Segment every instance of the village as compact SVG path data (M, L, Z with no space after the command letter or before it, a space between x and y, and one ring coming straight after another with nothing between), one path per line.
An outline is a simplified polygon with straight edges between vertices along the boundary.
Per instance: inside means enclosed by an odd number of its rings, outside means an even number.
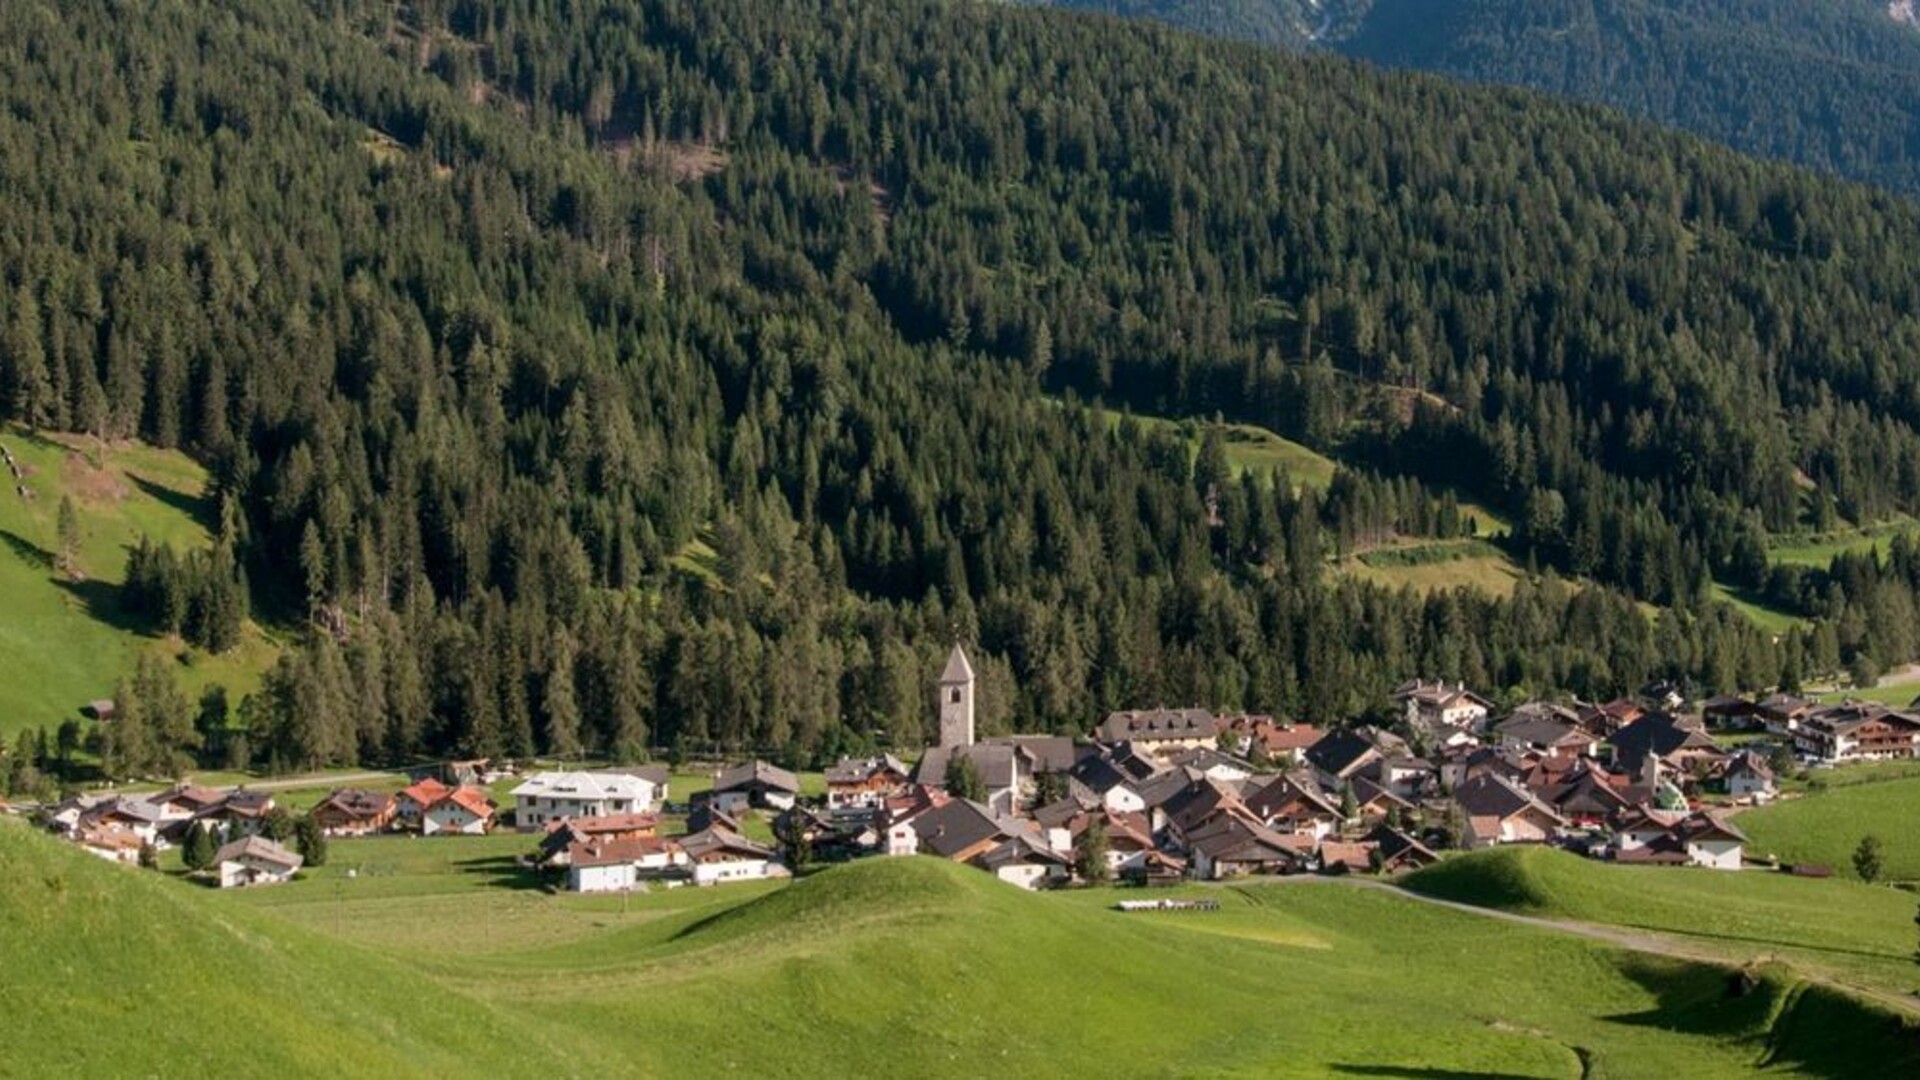
M521 863L559 891L610 893L780 878L851 858L927 855L971 866L1025 890L1108 883L1151 885L1287 874L1393 874L1435 863L1444 852L1516 844L1551 845L1615 863L1739 870L1773 863L1751 852L1731 814L1778 797L1781 771L1920 757L1920 716L1870 703L1817 704L1786 695L1710 698L1692 707L1666 685L1603 704L1528 701L1506 711L1462 684L1412 681L1395 690L1387 722L1332 729L1196 708L1112 712L1089 738L1042 735L975 736L977 679L964 649L956 645L936 683L939 740L909 760L890 754L842 759L824 770L811 794L796 772L756 759L713 770L709 784L676 803L665 764L519 772L478 762L452 763L416 777L398 792L336 787L296 816L267 790L205 788L186 781L155 793L76 795L37 812L43 825L102 859L154 865L156 851L186 849L186 865L223 889L290 881L327 837L527 835ZM1781 867L1819 875L1825 867Z

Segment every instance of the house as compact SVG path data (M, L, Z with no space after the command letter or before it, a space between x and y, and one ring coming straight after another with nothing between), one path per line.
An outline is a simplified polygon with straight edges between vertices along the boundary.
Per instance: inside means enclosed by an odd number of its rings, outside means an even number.
M1474 849L1508 843L1536 843L1548 841L1567 822L1558 813L1518 783L1496 772L1487 772L1470 779L1455 791L1454 798L1466 820L1465 834L1461 839L1463 847Z
M532 774L510 792L517 802L513 813L516 829L525 832L544 830L552 821L576 817L595 817L644 813L654 810L659 792L653 780L623 772L548 771Z
M1299 764L1306 750L1326 734L1323 730L1311 724L1288 724L1276 722L1271 717L1242 715L1225 720L1226 728L1236 737L1240 754L1251 759L1263 758L1280 765Z
M1316 772L1323 787L1336 790L1344 786L1346 782L1383 756L1372 741L1354 730L1330 733L1307 750L1306 757Z
M1398 812L1410 811L1413 805L1367 775L1362 775L1354 778L1350 786L1355 798L1356 817L1363 822L1376 822L1387 818Z
M1774 693L1760 700L1757 705L1757 712L1766 730L1776 736L1791 736L1805 716L1814 710L1814 704L1796 696L1784 693Z
M461 787L449 791L427 807L421 819L421 832L425 835L455 834L483 835L491 830L495 822L495 809L485 788Z
M1808 758L1835 763L1920 757L1920 715L1893 711L1875 703L1849 702L1807 713L1801 718L1792 736L1799 751Z
M1093 755L1081 761L1069 775L1072 783L1080 785L1097 797L1108 810L1120 813L1138 812L1147 809L1133 777L1106 755Z
M107 860L132 865L137 864L140 852L147 842L138 834L124 825L112 821L80 825L71 831L70 838L88 853Z
M1483 727L1493 708L1493 703L1466 688L1463 682L1449 685L1443 681L1427 682L1415 680L1397 687L1392 697L1408 723L1436 731L1445 728L1474 730Z
M843 757L838 763L826 770L827 803L829 810L872 809L883 805L887 799L903 793L911 783L911 770L891 754L858 759Z
M1708 813L1671 814L1655 811L1644 811L1624 817L1615 830L1611 848L1617 862L1640 864L1692 865L1724 870L1741 870L1746 837L1737 828L1720 817Z
M278 806L271 793L244 788L240 788L230 792L219 805L202 814L199 820L214 823L222 827L228 839L259 833L264 826L266 819Z
M1439 861L1439 856L1424 844L1401 830L1382 825L1375 828L1367 837L1373 844L1373 869L1383 874L1395 874L1428 866Z
M303 863L302 856L263 836L250 835L224 845L215 853L219 888L230 888L283 883L292 879Z
M1493 728L1502 746L1548 754L1559 752L1574 754L1590 754L1601 739L1581 724L1577 713L1563 707L1541 703L1532 703L1519 709Z
M1143 753L1163 759L1185 750L1216 745L1221 728L1220 723L1209 710L1202 708L1173 709L1160 708L1149 710L1121 711L1110 713L1097 729L1097 739L1106 744L1132 743Z
M1373 872L1377 845L1369 841L1349 841L1327 840L1320 845L1318 857L1320 873L1336 875Z
M1007 819L998 816L987 806L970 800L951 798L927 809L910 820L913 837L913 851L966 863L990 850L1017 832L1008 827Z
M164 820L186 820L200 817L219 806L226 801L227 795L223 792L181 781L165 791L145 797L144 801L160 809Z
M1081 810L1048 828L1048 846L1058 852L1076 851L1087 831L1097 825L1106 836L1108 870L1113 877L1125 879L1147 875L1156 849L1147 819L1139 813L1120 813L1097 808Z
M1030 834L1023 833L1008 838L971 860L973 864L991 873L1000 880L1030 890L1064 883L1070 878L1070 863L1067 857L1039 842Z
M114 797L97 795L77 794L60 801L47 809L45 816L47 826L56 833L67 836L72 835L95 810L111 802Z
M1169 758L1169 764L1175 767L1193 769L1212 779L1233 782L1244 780L1253 775L1257 770L1251 763L1210 746L1205 746L1182 751Z
M1280 832L1317 841L1336 832L1341 826L1343 818L1337 799L1329 798L1309 771L1295 770L1277 778L1246 798L1247 807L1268 827Z
M645 879L687 864L687 856L677 843L654 836L629 836L620 838L598 837L573 841L562 860L568 871L568 889L576 893L629 891Z
M1011 815L1017 811L1023 780L1020 759L1010 745L996 743L983 743L960 747L939 747L927 749L916 766L913 779L918 785L945 790L950 767L957 761L967 760L979 775L984 791L984 802L997 815Z
M1439 784L1439 770L1425 758L1396 754L1391 756L1382 756L1361 774L1404 800L1415 800L1423 798Z
M1212 880L1259 874L1291 873L1302 868L1305 859L1283 837L1269 829L1238 814L1222 814L1205 826L1187 836L1186 843L1196 877Z
M1627 778L1609 773L1589 759L1581 759L1574 768L1545 783L1530 786L1531 792L1570 823L1592 827L1608 822L1632 807L1637 800L1629 794Z
M453 790L436 778L429 777L405 788L395 796L394 824L400 828L413 831L421 831L427 808L438 802Z
M163 828L170 825L184 824L184 819L172 816L164 809L140 797L121 796L109 800L95 807L82 821L82 825L113 824L129 830L143 842L163 847L167 842L163 837Z
M654 837L657 833L659 817L651 812L556 820L549 824L539 846L536 861L543 867L558 867L568 865L574 845Z
M1717 695L1702 703L1701 712L1703 722L1709 730L1755 730L1765 726L1765 718L1758 703L1736 695Z
M381 832L392 822L396 809L396 800L392 795L355 788L339 788L311 808L310 815L327 836L362 836Z
M762 879L787 876L786 868L777 862L773 851L723 827L716 826L678 838L678 847L684 852L694 885L705 886L725 882Z
M1749 751L1741 751L1734 756L1723 775L1723 779L1728 793L1733 798L1750 800L1756 803L1770 801L1777 793L1777 782L1771 766L1763 756Z
M703 797L731 815L749 808L783 810L792 806L798 798L801 786L793 773L761 760L754 760L719 772L710 791Z
M1616 769L1629 774L1640 773L1648 756L1656 758L1664 765L1685 773L1697 765L1711 768L1724 761L1725 755L1700 723L1667 713L1651 713L1611 737Z

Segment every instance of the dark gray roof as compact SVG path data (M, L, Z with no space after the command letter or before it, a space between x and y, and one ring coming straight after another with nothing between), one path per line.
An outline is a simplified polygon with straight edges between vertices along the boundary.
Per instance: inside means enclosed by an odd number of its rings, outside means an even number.
M1497 773L1488 772L1477 775L1464 783L1455 791L1454 798L1464 812L1471 816L1484 816L1504 819L1531 807L1559 821L1560 816L1556 810L1541 801L1517 783Z
M1119 711L1110 714L1100 726L1099 735L1102 741L1113 743L1128 741L1205 737L1210 738L1217 734L1218 724L1213 714L1205 708L1173 709L1160 708L1151 710Z
M931 809L913 819L912 825L922 851L949 858L985 840L997 837L1004 838L1010 835L986 807L968 800L955 799L942 806Z
M250 857L296 870L303 864L302 856L263 836L251 835L222 846L216 854L216 864L245 857Z
M695 833L678 838L679 845L689 858L698 859L706 855L723 852L745 856L749 858L771 859L774 855L771 850L719 825L714 825Z
M1371 742L1357 733L1344 731L1330 733L1307 750L1306 757L1312 764L1330 774L1338 776L1344 775L1360 763L1367 755L1379 753Z
M1014 749L1006 744L976 744L963 747L932 747L927 749L916 766L913 778L918 783L936 787L944 787L949 763L957 755L971 760L979 772L986 787L993 790L1012 788L1017 777Z
M1080 759L1093 753L1093 748L1080 746L1072 737L1045 735L1014 735L983 740L984 744L997 745L1004 744L1013 748L1028 765L1031 772L1069 772Z
M716 777L712 790L718 792L757 787L797 794L800 789L799 782L792 772L759 760L755 760L723 771Z

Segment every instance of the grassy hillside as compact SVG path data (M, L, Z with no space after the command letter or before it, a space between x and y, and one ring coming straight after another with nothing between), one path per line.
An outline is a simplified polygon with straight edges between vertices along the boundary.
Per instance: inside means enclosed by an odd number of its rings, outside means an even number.
M0 500L0 639L6 670L0 681L0 738L24 726L55 726L88 700L111 695L116 679L130 668L137 648L155 648L183 658L181 681L192 694L207 683L224 683L237 697L254 686L275 652L272 643L250 626L240 647L221 657L187 654L177 642L160 642L137 632L125 619L116 600L129 546L143 533L183 551L207 545L213 509L203 495L206 473L186 456L133 443L108 445L77 436L34 435L15 425L3 425L0 439L22 470L23 478L6 477ZM55 573L58 509L63 496L74 501L83 536L78 562L85 580L69 581Z
M986 1060L1019 1075L1324 1075L1339 1071L1431 1074L1437 1070L1532 1076L1569 1076L1583 1059L1608 1075L1724 1075L1747 1070L1767 1055L1767 1024L1787 999L1790 979L1771 976L1756 995L1729 1000L1720 970L1626 955L1579 939L1506 926L1372 892L1309 883L1179 891L1222 898L1218 914L1121 915L1107 909L1120 892L1024 895L969 869L927 859L871 861L828 871L794 885L668 891L622 899L546 895L511 862L526 838L504 836L436 842L377 839L336 843L330 865L297 884L232 899L385 954L408 956L426 982L537 1023L562 1047L591 1042L642 1076L756 1072L786 1075L977 1075ZM1782 1071L1827 1074L1887 1049L1868 1041L1833 1054L1793 1039L1773 1059ZM1312 1004L1275 1023L1275 972L1312 991ZM1817 1030L1867 1031L1856 1005L1843 1002L1845 1016L1823 1017ZM1476 993L1460 994L1460 969L1472 964Z
M1880 782L1835 786L1797 800L1785 801L1743 813L1737 821L1752 841L1750 851L1775 853L1788 860L1829 864L1839 873L1852 875L1851 854L1865 833L1874 833L1883 841L1884 875L1891 880L1920 880L1920 776Z
M232 898L102 862L12 823L0 823L0 985L0 1007L10 1029L0 1075L25 1077L108 1076L535 1076L550 1048L539 1030L489 1006L424 984L403 962L335 941L254 911ZM580 1066L616 1067L584 1046L563 1051Z
M1912 964L1915 897L1907 892L1838 880L1813 880L1766 872L1727 873L1673 868L1612 866L1547 848L1517 847L1454 858L1406 878L1406 887L1431 896L1513 912L1658 931L1678 935L1736 957L1785 958L1800 968L1902 994L1920 985L1920 971Z

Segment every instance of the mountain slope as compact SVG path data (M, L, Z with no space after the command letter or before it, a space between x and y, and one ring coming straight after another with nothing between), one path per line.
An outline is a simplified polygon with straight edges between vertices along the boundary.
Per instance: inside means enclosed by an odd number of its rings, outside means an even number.
M1909 194L1920 193L1920 32L1911 7L1878 0L1774 0L1744 3L1704 0L1329 0L1043 0L1052 6L1152 19L1193 31L1299 49L1321 48L1386 66L1519 86L1620 108L1636 116L1700 134L1744 152L1787 160Z
M1110 707L1181 700L1323 718L1356 714L1411 672L1606 698L1659 674L1729 688L1915 656L1920 560L1773 579L1765 548L1774 535L1920 510L1920 213L1900 199L1769 165L1591 109L1125 24L985 3L756 0L460 4L36 0L0 7L0 161L12 198L0 207L0 386L7 415L191 452L240 509L235 534L261 612L315 630L267 679L250 715L258 765L303 766L432 755L683 748L817 755L924 738L923 677L956 638L979 646L984 729L1078 729ZM1413 593L1331 578L1329 556L1386 538L1459 540L1462 503L1513 522L1505 555L1594 587L1516 581L1512 598ZM1231 452L1058 403L1075 398L1161 417L1253 423L1348 465L1321 494L1239 481ZM1722 578L1809 620L1778 641L1707 600Z
M1893 18L1881 0L1775 0L1765 3L1732 4L1707 0L1473 0L1439 4L1414 0L1378 0L1361 30L1338 46L1344 53L1389 66L1415 68L1484 81L1508 83L1620 107L1628 112L1700 134L1746 152L1789 160L1912 194L1920 192L1920 31Z

